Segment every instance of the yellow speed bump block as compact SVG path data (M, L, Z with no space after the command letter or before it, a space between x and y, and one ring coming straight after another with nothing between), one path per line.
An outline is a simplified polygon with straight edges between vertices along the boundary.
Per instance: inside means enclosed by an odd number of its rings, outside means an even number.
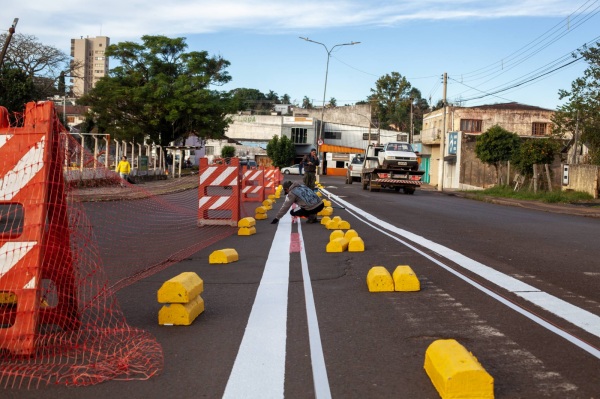
M338 229L347 230L351 227L349 222L342 220L341 220L338 225Z
M337 230L339 225L339 221L334 219L332 219L328 222L327 222L326 226L328 230Z
M395 291L401 291L405 292L420 291L420 282L411 267L406 265L398 265L393 273L393 278L395 287Z
M261 206L260 206L255 209L255 214L265 214L267 213L267 209L265 207Z
M331 201L325 199L323 200L324 206L325 207L331 207Z
M185 303L189 302L194 298L203 292L203 281L195 272L184 272L163 283L157 293L157 299L159 303Z
M257 213L254 218L257 220L262 220L267 219L267 214L265 213Z
M367 277L367 283L369 292L394 292L394 285L392 277L388 270L382 266L373 266L369 271Z
M364 242L361 238L357 236L358 237L352 237L349 241L348 251L351 252L364 252Z
M335 230L330 234L330 238L329 240L330 242L337 238L345 237L344 236L344 232L341 230Z
M275 201L276 197L274 194L269 194L268 197L268 199L272 201L273 203L277 202Z
M159 311L158 318L159 325L189 325L205 310L204 301L199 295L189 302L184 304L174 303L165 304Z
M336 221L338 222L342 221L342 218L339 216L335 216L331 219Z
M326 252L331 253L345 252L348 249L349 241L342 237L340 237L333 240L328 243L326 248Z
M327 207L326 205L321 211L317 213L317 215L322 216L331 216L333 213L333 208L331 207Z
M238 221L238 227L251 227L256 225L256 221L254 218L250 217L246 217L241 219Z
M235 249L227 248L228 249L217 250L210 254L209 259L209 264L221 264L233 262L238 260L238 254Z
M352 229L349 229L345 232L344 237L346 238L349 240L350 240L354 237L358 237L358 233L356 231Z
M253 225L252 227L240 227L238 231L238 236L249 236L255 234L256 234L256 229Z
M267 199L262 202L263 207L268 210L272 209L272 207L273 201Z
M425 370L442 399L461 398L494 399L494 381L472 354L455 340L435 340L426 351L424 366Z
M327 225L331 219L330 218L329 216L324 216L321 220L321 224L327 226Z

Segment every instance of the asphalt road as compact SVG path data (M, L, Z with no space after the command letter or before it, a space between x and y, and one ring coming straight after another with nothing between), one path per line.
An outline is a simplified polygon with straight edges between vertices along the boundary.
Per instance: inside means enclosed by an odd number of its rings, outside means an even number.
M211 245L164 270L118 291L118 300L130 325L152 332L164 348L165 362L163 374L146 381L111 381L82 389L51 386L33 390L2 390L2 398L101 398L107 397L160 398L280 397L293 398L331 397L338 398L439 398L423 368L425 350L436 339L454 338L472 352L495 380L495 398L600 398L600 304L599 221L595 219L491 204L423 190L409 196L389 191L369 193L356 184L346 186L341 178L323 177L324 190L339 208L333 212L349 222L365 242L365 253L327 253L325 249L331 231L320 225L292 224L284 219L278 226L258 220L256 235L245 237L233 235ZM194 271L204 279L206 311L189 327L165 327L156 324L156 291L164 281L183 271ZM410 265L420 280L421 292L368 293L365 278L370 267L378 265L392 270L398 265ZM208 265L208 254L220 248L236 248L241 260L228 265ZM91 221L100 222L108 205L88 205ZM178 201L193 192L175 194ZM298 241L306 252L296 252ZM144 217L129 216L143 224Z

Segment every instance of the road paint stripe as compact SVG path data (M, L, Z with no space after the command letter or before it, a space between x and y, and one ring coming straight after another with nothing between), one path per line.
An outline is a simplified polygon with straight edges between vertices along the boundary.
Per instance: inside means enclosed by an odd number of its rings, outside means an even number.
M415 243L431 250L462 267L515 294L555 315L596 336L600 336L600 317L560 299L494 270L457 252L417 235L396 227L369 214L333 194L326 191L327 195L332 199L344 205L349 213L373 228L389 236L459 277L473 286L535 322L560 336L596 357L600 359L600 351L585 342L545 321L534 314L505 299L413 246L379 228L380 227L393 233L406 238ZM368 223L365 219L373 223Z
M331 394L320 335L318 322L308 265L304 244L300 252L301 257L302 271L307 317L307 321L309 337L309 342L312 366L313 378L316 398L320 399L327 398L331 398ZM298 223L298 229L300 237L300 242L303 243L303 238L302 234L301 223Z
M284 398L284 385L287 327L287 314L291 232L291 216L287 213L279 222L272 244L263 274L236 359L225 390L223 398L230 398L234 399L243 398Z
M301 242L301 238L299 233L292 233L291 237L290 252L291 253L296 253L301 252L302 248Z

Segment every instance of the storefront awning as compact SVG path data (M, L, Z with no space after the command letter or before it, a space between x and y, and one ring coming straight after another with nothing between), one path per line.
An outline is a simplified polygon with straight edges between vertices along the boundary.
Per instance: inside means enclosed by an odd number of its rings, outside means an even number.
M319 147L320 152L327 152L355 154L361 153L361 154L365 152L364 149L342 146L326 144L324 144Z

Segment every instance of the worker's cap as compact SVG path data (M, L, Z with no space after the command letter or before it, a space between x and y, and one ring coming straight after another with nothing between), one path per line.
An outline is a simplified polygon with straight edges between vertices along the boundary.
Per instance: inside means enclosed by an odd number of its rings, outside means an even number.
M286 190L288 190L291 186L293 183L293 182L288 180L283 183L283 188Z
M317 149L313 148L311 150L312 153L313 151L316 152L316 150Z

